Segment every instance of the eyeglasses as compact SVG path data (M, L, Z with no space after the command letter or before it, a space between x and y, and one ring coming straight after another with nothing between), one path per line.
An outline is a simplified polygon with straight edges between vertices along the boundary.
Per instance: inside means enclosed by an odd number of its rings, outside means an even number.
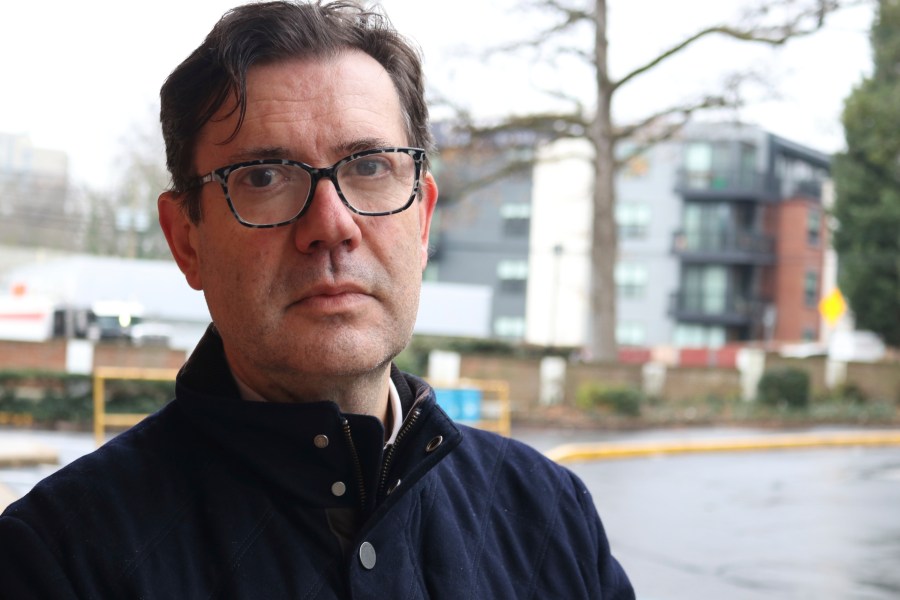
M215 181L220 183L232 213L243 226L258 228L267 228L287 225L299 219L311 204L318 182L324 178L330 179L344 205L354 213L367 216L386 216L404 211L412 204L418 192L425 151L419 148L389 147L362 151L343 158L330 167L317 168L301 162L279 159L261 159L234 164L217 169L199 179L198 186Z

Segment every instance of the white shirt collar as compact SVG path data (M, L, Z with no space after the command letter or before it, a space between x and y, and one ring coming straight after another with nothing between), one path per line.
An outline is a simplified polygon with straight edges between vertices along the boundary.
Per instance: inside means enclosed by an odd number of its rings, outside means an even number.
M392 432L385 445L386 446L394 443L400 430L404 417L401 403L398 391L393 381L389 377L389 399L388 408L392 419Z

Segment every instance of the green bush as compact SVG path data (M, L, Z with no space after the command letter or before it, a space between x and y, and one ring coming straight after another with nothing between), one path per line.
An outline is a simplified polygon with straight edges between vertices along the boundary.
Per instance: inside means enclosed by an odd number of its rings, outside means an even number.
M28 415L36 422L54 422L58 421L85 422L91 418L92 414L91 406L92 396L90 376L38 370L10 370L0 372L0 412L15 415Z
M641 406L645 399L644 394L639 390L632 387L609 387L596 384L585 384L578 390L576 401L579 407L585 409L600 409L624 416L640 416Z
M93 382L91 376L32 370L0 371L0 413L11 415L28 415L35 421L41 423L67 422L77 424L89 423L93 417ZM105 384L106 410L110 413L150 413L156 411L174 396L174 382L166 381L108 380Z
M834 390L833 390L831 395L836 398L852 404L863 404L869 401L868 395L866 393L859 385L853 382L845 382L840 385Z
M807 372L796 368L786 368L764 372L759 382L757 389L757 399L759 403L768 406L798 409L804 409L808 407L810 394L810 380Z

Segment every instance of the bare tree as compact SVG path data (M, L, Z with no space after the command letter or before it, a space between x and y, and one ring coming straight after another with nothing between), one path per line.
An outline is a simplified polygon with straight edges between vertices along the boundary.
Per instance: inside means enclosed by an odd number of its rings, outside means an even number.
M606 0L525 0L524 7L548 15L550 24L532 37L496 49L503 52L552 48L552 53L576 56L593 71L594 106L587 107L575 98L556 93L571 109L517 116L486 126L463 120L472 139L494 136L503 131L534 131L545 141L575 138L587 140L592 150L593 181L591 259L590 322L587 351L594 360L614 361L617 357L616 329L616 289L614 276L617 253L617 232L614 218L616 198L614 178L619 166L648 147L670 138L698 111L740 105L740 86L759 75L748 72L734 73L724 88L683 103L664 108L633 123L616 126L613 122L611 108L616 93L634 81L647 75L703 39L719 36L744 42L780 46L795 38L809 35L821 29L830 14L848 4L848 0L763 0L746 10L737 23L713 25L697 30L617 79L610 76ZM638 141L626 157L617 157L616 145L625 138ZM589 29L594 36L589 44L577 45L578 33Z
M159 128L153 115L147 121L133 125L123 139L116 171L116 180L110 191L88 190L87 197L89 208L85 226L85 250L92 253L114 255L129 258L166 259L171 257L164 236L157 224L156 199L166 187L168 176L165 168L163 144Z

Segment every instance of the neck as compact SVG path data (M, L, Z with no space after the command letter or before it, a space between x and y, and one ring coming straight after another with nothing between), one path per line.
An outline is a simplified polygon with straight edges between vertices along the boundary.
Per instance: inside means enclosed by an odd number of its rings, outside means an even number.
M337 375L330 377L293 377L288 381L278 381L273 378L266 381L259 381L246 377L232 369L232 373L237 383L242 399L256 401L299 403L330 401L335 403L340 407L342 412L375 416L381 420L387 431L390 427L389 394L390 365L363 376L343 377Z

